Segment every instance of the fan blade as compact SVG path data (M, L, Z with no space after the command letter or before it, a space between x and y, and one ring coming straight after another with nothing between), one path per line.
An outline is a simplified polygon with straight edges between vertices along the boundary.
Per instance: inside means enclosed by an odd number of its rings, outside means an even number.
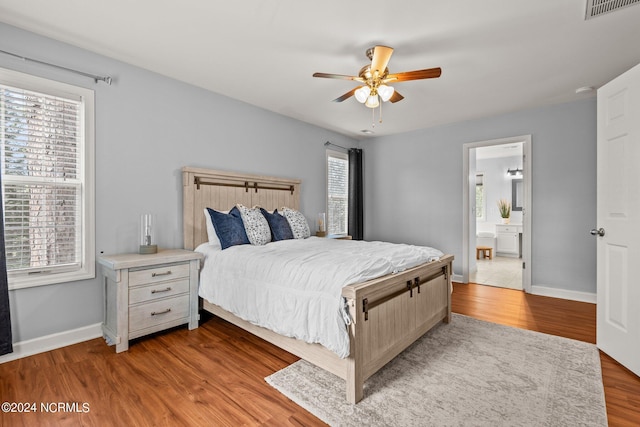
M403 96L396 91L395 90L389 101L393 103L400 101L405 98Z
M405 72L390 74L387 77L384 81L386 83L391 83L414 80L433 78L437 78L441 76L441 68L437 67L439 68L435 68L420 70Z
M388 47L384 46L375 46L372 58L371 67L371 72L372 74L377 70L381 77L387 67L388 63L393 52L393 48Z
M333 100L333 102L341 102L349 98L354 95L355 91L359 89L361 86L355 88L339 97Z
M338 74L324 73L317 72L313 74L313 77L329 78L338 79L353 80L358 81L362 81L362 77L343 75Z

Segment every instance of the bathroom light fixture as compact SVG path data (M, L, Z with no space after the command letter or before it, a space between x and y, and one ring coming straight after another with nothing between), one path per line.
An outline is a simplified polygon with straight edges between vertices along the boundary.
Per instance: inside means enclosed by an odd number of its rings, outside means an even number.
M521 178L523 175L523 170L521 169L515 168L517 169L508 169L507 172L507 177L510 178Z

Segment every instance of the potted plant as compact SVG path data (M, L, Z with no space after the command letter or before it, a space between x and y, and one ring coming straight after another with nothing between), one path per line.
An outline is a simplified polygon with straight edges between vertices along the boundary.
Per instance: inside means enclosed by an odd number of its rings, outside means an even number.
M502 223L504 224L508 224L509 222L511 210L511 204L505 199L500 199L497 203L499 210L500 215L502 219Z

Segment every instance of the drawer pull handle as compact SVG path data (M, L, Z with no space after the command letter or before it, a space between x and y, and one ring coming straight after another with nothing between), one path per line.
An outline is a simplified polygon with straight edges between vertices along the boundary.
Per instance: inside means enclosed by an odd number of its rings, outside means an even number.
M171 310L171 308L167 308L166 310L159 312L151 312L151 316L153 316L165 314L170 312Z
M151 292L151 294L161 293L170 291L173 289L170 287L168 287L164 289L153 289Z
M163 276L172 274L172 271L170 270L165 271L167 272L159 273L152 273L152 277Z

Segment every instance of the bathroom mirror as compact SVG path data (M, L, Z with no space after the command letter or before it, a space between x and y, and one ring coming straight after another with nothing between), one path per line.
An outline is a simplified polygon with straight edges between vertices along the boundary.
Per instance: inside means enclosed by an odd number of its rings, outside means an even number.
M522 211L523 199L523 179L512 179L512 199L511 203L512 207L512 211Z

